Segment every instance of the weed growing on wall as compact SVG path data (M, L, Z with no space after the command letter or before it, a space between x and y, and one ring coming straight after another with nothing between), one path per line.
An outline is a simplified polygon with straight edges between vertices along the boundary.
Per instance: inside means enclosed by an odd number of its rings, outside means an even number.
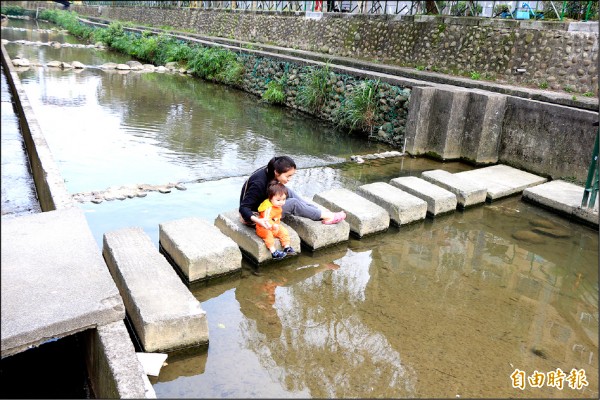
M368 131L371 136L374 130L379 112L377 96L379 88L380 81L365 80L355 87L353 91L348 94L344 102L334 115L334 119L337 125L348 128L352 131L358 129Z
M308 109L313 112L318 112L328 100L331 93L330 74L331 72L329 62L324 67L320 68L314 67L310 67L310 71L305 75L304 84L299 87L296 100L298 104Z
M274 104L285 104L285 93L284 84L286 80L285 75L280 79L273 79L267 83L267 90L263 93L262 98L269 103Z

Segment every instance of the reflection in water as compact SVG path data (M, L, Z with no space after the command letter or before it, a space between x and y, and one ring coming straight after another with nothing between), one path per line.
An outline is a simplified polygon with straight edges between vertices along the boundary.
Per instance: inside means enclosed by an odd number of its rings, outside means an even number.
M392 229L383 234L352 241L347 245L298 257L261 270L260 277L247 273L240 279L193 290L208 312L211 336L205 373L197 376L196 386L179 393L187 397L304 397L333 398L358 397L518 397L509 375L517 368L526 372L584 369L589 385L580 389L565 388L563 393L552 387L525 388L524 397L555 397L594 398L598 392L598 287L597 232L567 222L513 198L417 224ZM569 235L558 239L548 236L545 244L532 244L512 238L512 232L534 228L541 219L560 228ZM224 372L242 365L253 365L242 377ZM154 386L159 397L171 395L171 386L165 383ZM232 291L239 308L235 319L230 316Z

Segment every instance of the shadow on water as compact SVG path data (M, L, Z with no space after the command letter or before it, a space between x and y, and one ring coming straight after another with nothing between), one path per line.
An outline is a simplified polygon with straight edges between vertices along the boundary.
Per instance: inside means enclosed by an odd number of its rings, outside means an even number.
M210 343L207 351L170 357L153 384L158 397L208 398L213 397L325 398L364 397L551 397L596 398L598 394L598 232L543 211L514 197L406 226L390 228L387 232L284 260L254 273L246 263L240 276L191 287L209 317ZM141 226L158 246L158 223L193 216L213 221L219 213L237 208L240 189L247 175L277 154L291 154L300 167L290 186L305 198L333 187L355 188L360 185L440 168L454 173L472 168L468 165L405 157L355 164L346 162L350 155L389 151L386 146L350 137L307 115L261 103L253 96L181 75L114 73L91 68L79 73L33 68L19 74L70 192L101 191L111 186L184 182L187 189L164 194L153 192L142 198L80 204L100 247L104 232L128 226ZM548 384L515 388L510 376L516 371L550 373L560 368L568 375L573 369L585 371L588 386L559 389ZM6 48L12 55L25 50L12 42ZM88 57L98 57L95 49Z

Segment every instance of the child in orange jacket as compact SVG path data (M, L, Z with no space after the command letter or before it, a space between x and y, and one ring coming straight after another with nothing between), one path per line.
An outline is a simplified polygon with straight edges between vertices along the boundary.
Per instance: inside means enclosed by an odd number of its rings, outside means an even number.
M290 239L287 229L280 224L282 213L282 208L285 203L287 196L287 189L284 184L274 181L267 186L267 196L269 197L258 206L259 218L267 219L269 226L268 230L260 224L256 224L256 232L264 241L271 254L274 259L282 259L288 254L295 254L294 250L290 245ZM283 251L277 250L274 243L274 238L279 238Z

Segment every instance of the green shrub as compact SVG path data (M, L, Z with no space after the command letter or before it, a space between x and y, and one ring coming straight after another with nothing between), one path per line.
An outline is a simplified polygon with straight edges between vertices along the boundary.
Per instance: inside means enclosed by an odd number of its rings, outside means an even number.
M307 108L313 112L319 111L328 100L331 92L330 75L330 67L328 62L323 68L311 68L304 79L304 84L298 88L297 101L300 105Z
M342 127L348 127L350 131L358 129L366 131L372 134L375 127L378 113L378 102L377 97L380 81L366 80L357 85L351 93L349 93L342 105L334 115L334 119L337 124Z
M479 80L481 77L480 73L475 71L472 71L470 74L471 79L475 80Z
M590 91L583 93L583 96L586 97L594 97L594 93Z
M285 95L284 88L285 76L278 80L274 79L267 83L267 90L263 93L262 98L266 101L272 104L285 104Z
M26 10L23 8L19 6L4 6L0 7L0 12L5 15L10 16L21 16L26 14Z
M549 85L548 86L548 82L544 81L540 83L538 84L540 85L538 85L540 89L547 89Z

